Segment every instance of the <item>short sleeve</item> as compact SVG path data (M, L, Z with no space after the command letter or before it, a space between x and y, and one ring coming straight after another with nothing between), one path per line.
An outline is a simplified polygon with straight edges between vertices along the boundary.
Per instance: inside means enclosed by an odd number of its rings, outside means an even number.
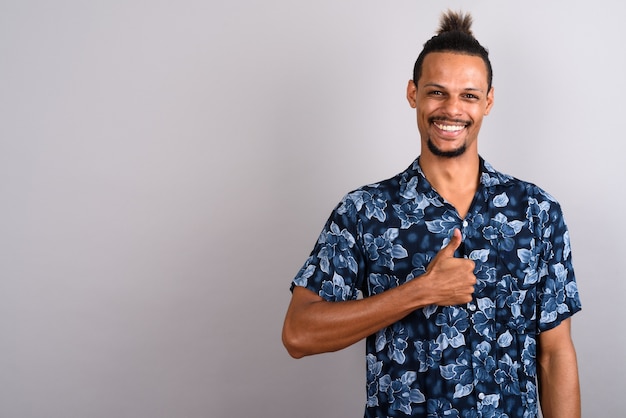
M296 286L304 287L314 292L327 301L345 301L357 298L359 288L364 272L364 267L360 241L359 223L356 209L351 197L347 194L333 211L322 230L312 251L302 267L292 281L291 290Z
M545 217L546 221L542 229L543 258L545 275L541 281L538 291L538 298L539 310L538 325L540 333L553 328L582 309L572 261L572 255L569 234L560 205L555 201L550 201L549 205L544 203L546 210Z

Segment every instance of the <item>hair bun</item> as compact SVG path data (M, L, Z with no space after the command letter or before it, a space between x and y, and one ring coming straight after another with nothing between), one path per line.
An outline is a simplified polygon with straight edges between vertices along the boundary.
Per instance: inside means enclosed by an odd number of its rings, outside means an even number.
M471 27L473 20L469 13L456 12L449 10L443 14L440 20L440 26L437 32L437 35L440 35L446 32L451 32L455 31L464 33L468 35L473 36L472 32Z

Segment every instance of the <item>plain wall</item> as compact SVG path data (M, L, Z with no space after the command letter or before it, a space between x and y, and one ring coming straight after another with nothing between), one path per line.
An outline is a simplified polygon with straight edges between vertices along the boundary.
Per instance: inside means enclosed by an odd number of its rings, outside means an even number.
M320 417L341 418L361 416L365 399L365 365L362 342L343 351L293 361L282 346L280 336L291 280L308 255L328 214L347 190L391 176L407 167L420 151L414 113L405 101L405 87L422 44L435 33L440 13L448 7L472 12L476 37L489 48L494 68L495 108L484 121L479 143L480 153L498 169L542 186L562 203L569 226L583 309L573 320L573 331L579 358L585 417L617 417L622 415L625 331L621 306L626 289L623 258L625 226L614 213L625 208L624 118L626 91L625 4L615 1L450 2L347 0L288 1L112 0L0 0L0 361L0 418Z

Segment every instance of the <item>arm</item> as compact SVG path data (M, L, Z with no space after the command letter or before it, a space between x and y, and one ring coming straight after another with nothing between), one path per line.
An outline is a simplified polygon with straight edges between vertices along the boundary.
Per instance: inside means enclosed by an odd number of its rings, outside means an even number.
M544 418L580 418L581 414L580 392L575 348L571 339L571 318L568 318L555 328L541 333L538 338L538 369L540 400L541 407Z
M387 326L401 319L414 310L433 304L444 306L466 303L471 301L476 279L473 273L474 262L467 259L453 258L454 252L461 242L460 231L456 230L449 244L440 251L430 264L425 274L402 285L379 294L364 299L340 302L328 302L310 290L300 287L294 288L291 302L288 308L283 328L283 342L289 353L296 358L324 352L336 351L351 345Z

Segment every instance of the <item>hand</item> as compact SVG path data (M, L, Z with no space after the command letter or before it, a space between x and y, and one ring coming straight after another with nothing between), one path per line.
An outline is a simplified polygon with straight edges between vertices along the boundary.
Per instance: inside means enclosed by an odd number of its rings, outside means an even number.
M442 306L447 306L467 303L471 301L476 282L476 278L473 272L475 266L473 261L465 258L455 258L454 253L461 244L462 240L461 232L457 229L454 230L453 236L447 246L441 249L429 265L426 272L422 277L426 280L434 298L434 304Z

